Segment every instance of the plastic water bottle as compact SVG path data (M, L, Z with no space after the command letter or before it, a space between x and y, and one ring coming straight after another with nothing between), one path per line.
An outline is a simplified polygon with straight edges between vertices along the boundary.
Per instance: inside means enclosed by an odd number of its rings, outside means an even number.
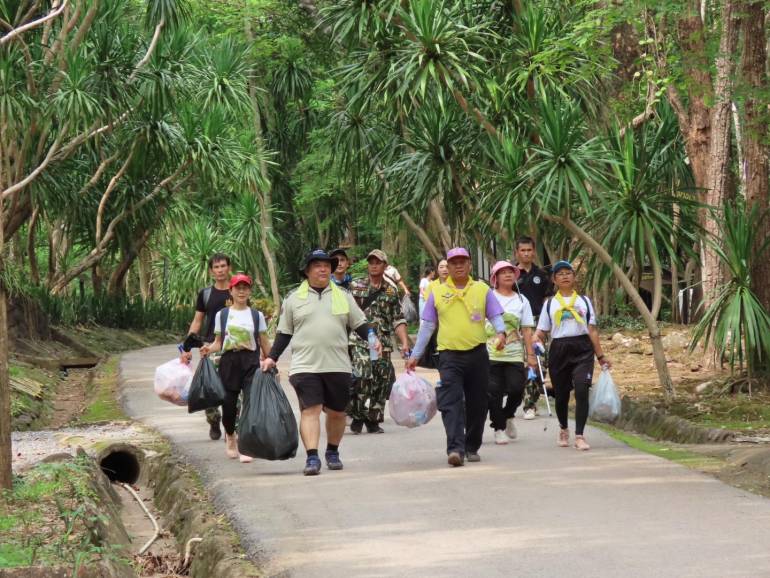
M369 355L371 361L375 361L379 359L379 355L376 349L377 337L374 328L369 328L368 333L368 337Z

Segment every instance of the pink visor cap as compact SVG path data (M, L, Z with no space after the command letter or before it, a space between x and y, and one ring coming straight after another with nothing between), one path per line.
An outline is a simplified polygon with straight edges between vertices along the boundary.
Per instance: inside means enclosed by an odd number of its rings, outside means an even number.
M497 276L498 272L506 268L511 268L514 272L514 281L518 281L521 274L521 270L508 261L502 260L495 263L491 270L490 275L490 285L495 289L497 285Z
M462 257L470 259L470 255L467 249L461 247L457 247L449 250L447 254L446 259L448 261L454 258Z

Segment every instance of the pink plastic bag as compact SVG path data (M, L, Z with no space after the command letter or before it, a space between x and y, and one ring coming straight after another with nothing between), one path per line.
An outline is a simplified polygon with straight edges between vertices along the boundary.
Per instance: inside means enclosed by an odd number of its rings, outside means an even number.
M189 390L193 376L193 369L187 364L183 363L177 358L176 358L156 368L154 383L154 391L160 398L176 405L183 406L187 405Z
M428 423L435 415L437 411L437 403L435 389L431 383L413 373L403 373L397 379L392 388L388 403L390 417L399 425L414 428Z

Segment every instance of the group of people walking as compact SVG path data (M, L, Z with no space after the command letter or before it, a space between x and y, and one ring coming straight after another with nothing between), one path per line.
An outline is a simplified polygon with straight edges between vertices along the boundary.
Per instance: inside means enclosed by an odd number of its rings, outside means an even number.
M343 470L339 449L348 419L351 433L383 433L384 408L396 375L391 358L397 349L404 358L407 371L413 371L431 343L435 344L440 379L435 389L447 440L447 461L452 467L478 461L487 414L498 445L518 437L513 416L523 402L525 420L535 417L538 387L537 354L550 336L549 369L560 427L558 446L569 446L568 409L571 391L575 391L575 447L580 450L590 449L583 432L588 413L588 394L596 357L602 365L609 365L598 338L595 313L589 297L576 293L574 269L567 260L555 263L550 276L534 264L534 240L525 237L517 240L517 264L501 260L491 268L490 285L471 277L471 254L462 247L451 249L436 268L427 267L419 288L420 328L412 351L399 294L410 294L406 282L378 248L367 254L367 274L354 280L348 272L351 261L344 249L312 251L306 255L299 271L305 280L283 300L274 343L268 341L264 314L250 309L251 279L243 273L230 277L230 260L224 255L214 255L208 264L215 283L199 293L190 333L200 332L206 318L202 356L222 351L218 369L227 393L221 416L228 457L251 461L238 454L235 427L239 393L249 386L255 370L272 371L289 343L293 347L289 377L300 405L300 436L307 453L304 475L318 475L323 468L319 453L321 413L325 414L327 445L323 456L329 470ZM207 412L211 439L220 439L219 412Z

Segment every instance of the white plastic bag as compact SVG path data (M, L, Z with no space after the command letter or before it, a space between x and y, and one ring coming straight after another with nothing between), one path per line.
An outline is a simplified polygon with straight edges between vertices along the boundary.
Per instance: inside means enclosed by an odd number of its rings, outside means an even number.
M154 391L160 398L176 405L186 406L187 404L190 385L194 374L192 369L189 365L182 362L176 358L156 368L154 383Z
M603 422L612 423L620 416L621 408L621 401L616 387L610 373L609 369L603 369L596 385L593 389L589 402L589 418Z
M402 313L404 317L407 322L414 322L419 321L419 316L418 312L413 303L409 295L405 295L401 301Z
M390 416L396 424L412 428L426 424L433 418L437 411L437 403L435 390L432 384L413 373L403 373L396 380L391 391L388 403Z

